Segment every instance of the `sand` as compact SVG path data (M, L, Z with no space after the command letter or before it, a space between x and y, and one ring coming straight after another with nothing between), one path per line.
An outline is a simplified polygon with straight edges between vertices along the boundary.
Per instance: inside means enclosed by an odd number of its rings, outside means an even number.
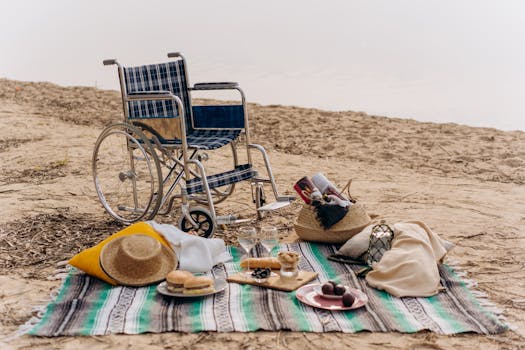
M103 210L96 195L91 176L91 156L96 139L104 126L122 119L119 92L83 87L62 87L48 83L19 82L0 78L0 348L88 349L129 348L254 349L258 348L303 349L341 348L362 349L400 348L405 349L521 349L525 341L525 133L450 124L423 123L410 120L372 116L362 112L331 112L297 107L249 104L253 140L268 149L279 188L286 194L293 194L292 184L301 177L321 171L340 187L353 178L352 194L365 204L370 214L393 222L406 219L422 220L443 237L456 245L449 255L478 285L502 311L515 330L496 336L471 335L441 336L426 332L411 335L394 333L324 334L283 332L179 334L172 333L126 336L37 338L24 336L5 342L33 314L33 306L44 304L60 284L60 279L53 279L57 263L68 259L75 253L94 244L120 228ZM249 218L254 217L249 184L238 185L231 198L218 206L218 214L234 214ZM269 215L256 224L269 223L276 225L285 240L296 240L293 223L302 205L297 201L291 206ZM217 231L217 236L234 243L235 228L230 227ZM158 217L159 221L177 223L175 212L167 217ZM224 160L226 155L218 154L217 159Z

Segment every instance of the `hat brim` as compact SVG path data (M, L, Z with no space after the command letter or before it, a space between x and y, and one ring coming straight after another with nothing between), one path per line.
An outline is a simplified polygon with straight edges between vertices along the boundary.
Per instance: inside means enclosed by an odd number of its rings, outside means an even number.
M120 285L138 287L147 285L159 282L165 279L166 275L171 271L175 269L178 264L176 254L171 249L162 244L161 245L161 267L155 274L151 274L140 278L133 278L117 270L114 265L118 250L116 248L121 240L127 237L123 236L115 239L111 241L102 248L99 259L99 264L103 271Z

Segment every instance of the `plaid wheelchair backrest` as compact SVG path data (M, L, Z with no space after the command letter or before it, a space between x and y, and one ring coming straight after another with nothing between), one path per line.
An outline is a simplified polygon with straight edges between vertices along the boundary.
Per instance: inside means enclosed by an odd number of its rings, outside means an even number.
M133 67L123 67L125 86L126 90L128 94L150 91L169 91L178 96L183 101L185 118L187 122L187 128L191 128L191 102L188 90L188 85L183 60L177 60L166 63L148 65ZM177 106L172 100L166 100L162 101L134 101L128 102L129 114L129 119L148 118L172 118L178 116Z

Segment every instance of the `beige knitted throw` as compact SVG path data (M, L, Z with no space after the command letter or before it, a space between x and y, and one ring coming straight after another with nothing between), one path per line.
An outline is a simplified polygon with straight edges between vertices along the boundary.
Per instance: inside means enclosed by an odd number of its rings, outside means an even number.
M451 243L441 239L438 235L431 231L425 223L417 221L395 223L391 226L394 231L394 236L391 249L384 254L381 260L373 265L373 270L367 274L366 279L371 286L385 291L397 297L403 297L407 296L422 297L435 295L442 289L440 283L440 275L438 269L438 264L452 247Z

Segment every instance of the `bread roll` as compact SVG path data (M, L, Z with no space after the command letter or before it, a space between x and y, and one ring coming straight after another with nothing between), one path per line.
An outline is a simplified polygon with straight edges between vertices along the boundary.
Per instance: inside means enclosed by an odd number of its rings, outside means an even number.
M174 270L169 273L166 277L167 288L169 292L176 293L181 293L184 288L184 284L186 280L194 277L192 273L182 270Z
M185 281L184 286L183 294L188 295L193 295L211 293L214 291L214 283L212 279L204 276L200 276L198 277L194 277L190 278Z
M213 281L211 278L204 276L196 276L185 280L184 284L184 288L188 289L193 288L205 288L213 285Z
M166 279L167 282L170 283L182 284L183 285L186 280L195 276L190 272L183 270L174 270L167 274Z
M252 269L257 268L269 268L273 270L279 270L281 267L281 265L277 259L278 258L270 257L266 257L262 258L250 258L243 260L240 264L241 268L248 268Z

